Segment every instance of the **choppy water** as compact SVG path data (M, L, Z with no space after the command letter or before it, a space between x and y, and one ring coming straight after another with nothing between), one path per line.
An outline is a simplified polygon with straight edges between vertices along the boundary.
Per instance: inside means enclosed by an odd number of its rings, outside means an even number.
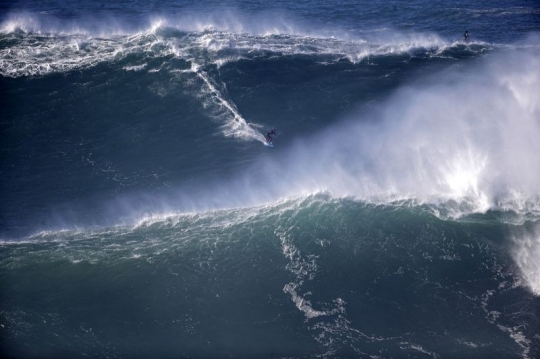
M0 193L0 350L9 357L423 357L534 357L540 356L540 159L540 8L532 1L434 2L213 2L130 1L120 5L97 1L61 2L14 1L0 4L0 87L2 91ZM263 146L265 133L275 127L274 149ZM469 43L460 39L465 28L472 34Z

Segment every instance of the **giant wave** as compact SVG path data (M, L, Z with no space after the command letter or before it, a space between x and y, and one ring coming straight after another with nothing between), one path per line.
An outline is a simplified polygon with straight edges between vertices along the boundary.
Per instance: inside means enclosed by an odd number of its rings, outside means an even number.
M15 195L9 203L15 216L28 217L21 234L0 241L0 264L5 298L0 305L0 322L10 355L171 356L380 356L454 356L456 351L471 356L509 355L532 359L538 352L538 317L535 310L540 292L540 165L537 155L540 149L540 44L537 34L509 45L476 41L466 44L436 34L374 29L345 34L339 29L315 29L289 18L244 17L230 12L222 19L212 15L160 16L137 26L74 21L69 23L24 12L5 17L0 27L0 76L19 91L45 103L33 112L13 112L9 152L36 162L8 173L9 180L42 184L40 171L63 171L25 199L38 209L27 214ZM190 143L200 146L184 155L194 161L172 161L171 147L164 132L171 129L216 132ZM84 101L90 108L125 93L124 109L104 119L63 110ZM273 119L273 103L291 107L294 117L322 118L317 126L294 128L289 119ZM355 102L321 115L309 107L353 91L344 101ZM275 148L268 150L259 143L271 120L283 128ZM57 98L56 80L75 81L80 89L72 101ZM219 165L180 177L153 170L159 166L209 167L208 162ZM133 154L114 156L135 143L143 149L132 152L144 157L147 144L155 151L144 159L158 164L145 169ZM24 90L25 83L55 90L43 97ZM60 177L75 173L75 180L92 175L81 189ZM283 79L263 83L261 74L270 79L282 70ZM38 132L41 148L25 141ZM152 187L163 173L171 177L161 186ZM169 121L191 123L191 128L169 126ZM126 158L137 171L121 170ZM272 100L247 106L250 101L268 97ZM131 112L142 124L120 116ZM146 130L153 135L146 142L139 140ZM70 85L58 93L71 96ZM210 119L218 124L215 129L204 121ZM61 125L69 123L66 138ZM169 134L177 142L180 134Z

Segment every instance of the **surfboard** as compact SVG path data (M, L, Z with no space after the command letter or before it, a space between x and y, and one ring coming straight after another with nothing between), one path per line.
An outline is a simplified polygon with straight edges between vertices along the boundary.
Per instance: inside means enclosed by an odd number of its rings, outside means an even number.
M264 145L270 147L274 147L273 143L271 142L264 142Z

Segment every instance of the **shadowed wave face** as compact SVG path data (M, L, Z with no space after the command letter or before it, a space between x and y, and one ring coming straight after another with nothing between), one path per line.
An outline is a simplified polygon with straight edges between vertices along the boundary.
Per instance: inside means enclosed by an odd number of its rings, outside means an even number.
M0 332L3 354L15 357L138 357L305 356L452 357L456 356L531 358L539 356L540 219L540 47L538 9L525 1L436 4L377 2L213 2L132 1L118 5L93 0L70 3L18 1L0 4L0 85L4 99L0 167ZM275 127L274 148L265 147L264 134ZM469 30L470 41L462 41L463 31Z

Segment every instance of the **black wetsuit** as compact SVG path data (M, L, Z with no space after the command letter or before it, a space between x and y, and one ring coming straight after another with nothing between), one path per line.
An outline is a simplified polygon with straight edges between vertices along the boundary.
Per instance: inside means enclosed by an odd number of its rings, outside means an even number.
M276 130L272 130L268 132L267 131L266 138L266 139L268 143L272 142L272 136L270 135L276 135L278 134L274 131Z

